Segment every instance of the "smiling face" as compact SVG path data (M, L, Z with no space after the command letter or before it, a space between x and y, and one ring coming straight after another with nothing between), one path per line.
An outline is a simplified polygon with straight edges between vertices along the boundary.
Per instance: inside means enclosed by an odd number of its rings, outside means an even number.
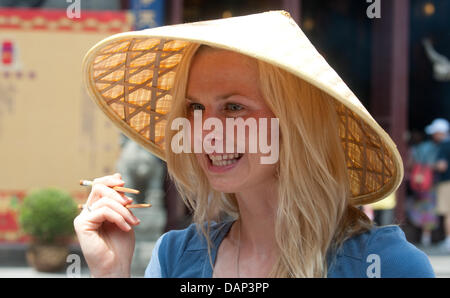
M202 142L206 136L212 146L217 142L223 141L222 152L227 152L226 143L234 142L234 152L230 154L213 151L211 154L201 153L196 153L197 160L208 179L213 189L226 193L235 193L273 183L278 163L270 164L261 164L261 157L269 155L258 152L249 154L249 147L250 129L246 129L245 138L245 151L242 155L237 153L238 135L236 129L233 137L226 133L226 118L234 119L241 118L245 121L254 119L259 131L259 121L262 117L267 119L267 137L269 145L271 140L270 119L275 117L267 105L259 89L258 71L256 62L250 58L233 52L208 48L201 48L193 59L189 75L186 96L186 102L189 120L193 129L194 111L201 110L203 122L213 117L221 121L224 132L220 135L216 134L211 138L214 127L210 130L203 130Z

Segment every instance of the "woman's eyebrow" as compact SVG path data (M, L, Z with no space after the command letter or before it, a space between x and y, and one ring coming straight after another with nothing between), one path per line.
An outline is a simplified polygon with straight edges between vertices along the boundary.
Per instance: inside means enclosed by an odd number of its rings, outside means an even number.
M239 96L247 98L249 98L239 93L233 92L232 93L228 93L221 95L215 97L215 100L219 101L222 100L226 100L233 96ZM188 95L188 96L185 97L186 100L193 102L197 102L200 101L196 98Z

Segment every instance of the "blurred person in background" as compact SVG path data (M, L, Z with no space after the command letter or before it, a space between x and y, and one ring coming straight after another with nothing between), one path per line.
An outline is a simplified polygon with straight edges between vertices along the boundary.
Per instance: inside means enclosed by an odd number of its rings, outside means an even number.
M412 193L412 199L407 201L407 210L408 216L415 227L422 229L421 240L421 244L428 247L431 243L431 234L438 224L438 218L436 212L436 190L435 192L436 178L435 167L437 160L439 149L439 144L446 139L449 128L449 123L444 119L435 119L432 123L425 128L425 132L432 138L412 146L411 149L409 164L410 174L410 181L409 185Z
M437 186L437 213L444 217L444 228L446 237L443 244L443 248L446 253L450 253L450 170L448 164L450 160L450 140L448 135L449 127L448 122L444 119L438 119L440 124L438 125L442 126L442 131L439 136L442 141L439 146L439 149L436 163L435 168L439 173L439 183ZM444 129L447 124L447 130Z

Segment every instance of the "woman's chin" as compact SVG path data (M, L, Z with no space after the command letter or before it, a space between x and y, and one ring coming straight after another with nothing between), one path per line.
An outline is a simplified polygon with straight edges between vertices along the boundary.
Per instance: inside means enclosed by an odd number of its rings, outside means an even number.
M216 191L226 193L234 193L241 192L239 191L243 188L239 186L241 185L237 185L237 183L234 183L230 181L217 181L217 179L210 179L209 181L212 188Z

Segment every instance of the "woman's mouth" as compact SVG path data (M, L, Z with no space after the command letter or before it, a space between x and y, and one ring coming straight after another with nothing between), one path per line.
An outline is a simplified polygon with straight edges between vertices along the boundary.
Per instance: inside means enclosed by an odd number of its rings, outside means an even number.
M232 168L236 165L243 155L244 154L238 153L234 153L230 154L207 154L209 162L208 167L210 171L217 172L221 172L226 171Z

